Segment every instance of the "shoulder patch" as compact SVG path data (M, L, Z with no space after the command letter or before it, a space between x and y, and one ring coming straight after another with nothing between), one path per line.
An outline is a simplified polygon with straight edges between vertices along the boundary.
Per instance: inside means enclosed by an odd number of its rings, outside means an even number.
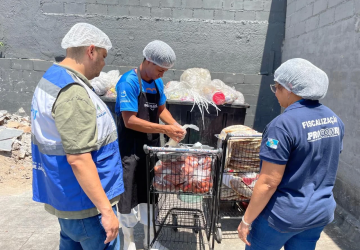
M266 146L273 149L277 149L279 142L279 141L274 139L268 138L268 141L266 142Z

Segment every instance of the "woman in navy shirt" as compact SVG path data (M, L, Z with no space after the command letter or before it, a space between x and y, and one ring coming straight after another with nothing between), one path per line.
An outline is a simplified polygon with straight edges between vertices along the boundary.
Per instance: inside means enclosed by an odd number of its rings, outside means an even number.
M255 186L249 206L238 228L239 238L247 244L246 249L253 249L280 250L284 245L285 249L314 249L324 227L334 219L335 202L332 190L335 182L340 153L342 149L342 141L344 134L344 124L334 112L318 101L325 97L328 87L328 78L325 72L303 59L296 58L283 63L275 72L275 83L271 87L281 106L285 108L284 112L268 124L264 131L260 152L261 170L259 178Z

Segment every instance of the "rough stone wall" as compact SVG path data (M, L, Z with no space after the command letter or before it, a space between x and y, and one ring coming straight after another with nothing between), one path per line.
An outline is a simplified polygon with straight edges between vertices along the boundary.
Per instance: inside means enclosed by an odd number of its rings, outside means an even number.
M113 47L107 59L107 64L112 65L130 67L137 66L142 60L142 50L149 41L156 39L163 40L173 47L177 55L176 71L194 67L201 67L209 69L213 73L218 73L239 90L244 92L246 100L251 106L247 116L246 123L251 126L255 125L260 131L270 119L279 113L276 101L272 98L265 98L265 94L261 92L261 86L268 83L260 74L267 76L272 74L273 70L281 61L281 46L284 36L286 0L280 0L170 0L60 0L34 0L30 1L10 0L3 0L0 12L0 40L6 45L0 49L2 57L19 59L24 58L52 61L63 56L65 52L60 46L61 39L71 26L78 22L87 22L95 25L107 33L112 41ZM180 76L169 73L166 77L170 79L178 80ZM14 100L4 100L10 103ZM16 72L18 69L10 68ZM11 90L17 92L16 88Z
M286 37L283 49L283 61L292 58L301 57L309 60L322 69L328 74L330 83L327 95L321 102L331 108L345 122L345 129L344 148L341 156L334 193L338 205L342 207L341 211L349 213L348 218L360 218L360 195L358 191L360 187L360 164L360 142L358 138L360 134L359 124L360 114L359 110L360 100L359 84L360 80L360 1L356 0L287 0ZM354 226L348 226L349 237L354 236L358 241L359 229Z

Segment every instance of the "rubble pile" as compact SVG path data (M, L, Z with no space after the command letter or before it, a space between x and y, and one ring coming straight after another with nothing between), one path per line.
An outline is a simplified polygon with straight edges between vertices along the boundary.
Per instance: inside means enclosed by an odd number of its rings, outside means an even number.
M4 152L8 152L15 161L23 160L27 160L31 161L31 124L30 118L21 107L15 114L11 114L5 110L0 110L0 151Z

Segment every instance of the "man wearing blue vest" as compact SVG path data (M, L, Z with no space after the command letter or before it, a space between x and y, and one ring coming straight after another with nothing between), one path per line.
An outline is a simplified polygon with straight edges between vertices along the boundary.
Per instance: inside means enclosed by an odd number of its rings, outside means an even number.
M105 64L104 60L108 51L112 46L108 36L93 25L82 23L78 23L73 26L63 39L62 48L66 49L66 57L61 63L52 65L45 73L35 89L31 108L32 136L33 178L33 200L45 204L45 210L58 217L61 229L60 234L60 250L75 250L120 249L120 241L118 233L119 223L116 214L116 205L124 190L121 159L118 145L116 125L108 108L94 92L89 81L99 75Z

